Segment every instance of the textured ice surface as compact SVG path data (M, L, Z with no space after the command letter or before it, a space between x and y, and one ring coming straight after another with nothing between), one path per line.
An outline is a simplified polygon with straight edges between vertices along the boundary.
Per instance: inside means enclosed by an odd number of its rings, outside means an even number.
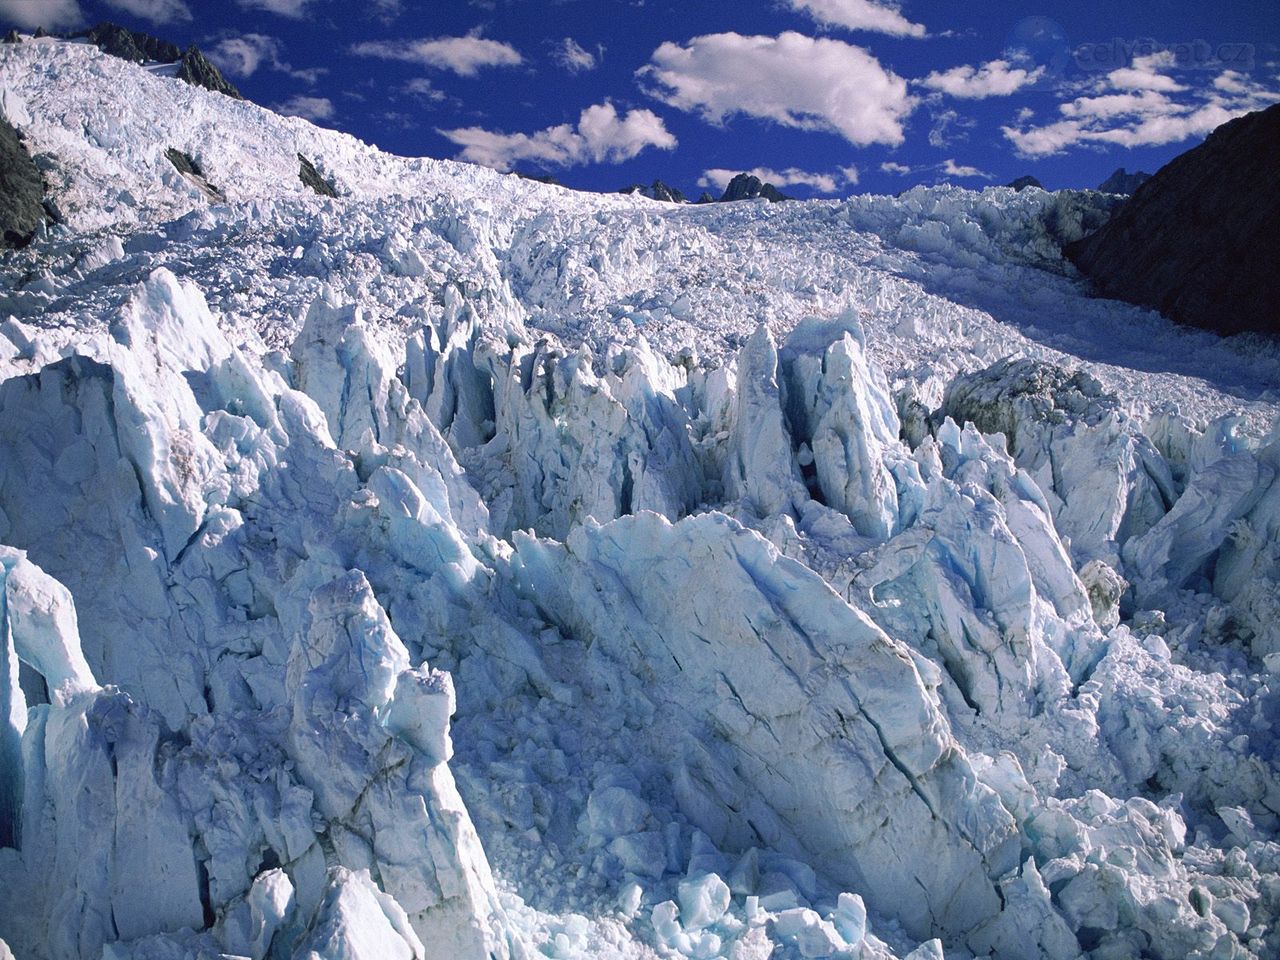
M86 46L45 40L0 47L0 111L26 135L64 221L0 264L0 882L0 952L27 958L733 957L1266 958L1280 952L1276 673L1280 670L1280 456L1274 352L1173 328L1152 314L1086 297L1056 248L1106 201L1083 195L943 188L837 202L674 207L631 197L583 195L449 162L396 159L349 138L141 71ZM163 159L170 147L194 156L227 201L214 206ZM297 180L298 152L338 186L338 199L319 199Z

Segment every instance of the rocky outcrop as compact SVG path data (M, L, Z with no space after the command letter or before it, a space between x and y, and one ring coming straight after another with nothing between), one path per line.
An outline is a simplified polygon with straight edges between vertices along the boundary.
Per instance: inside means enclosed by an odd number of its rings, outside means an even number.
M720 202L725 202L757 199L762 197L771 202L778 202L791 199L779 191L773 184L762 182L758 177L745 173L737 175L731 180L720 198Z
M678 189L669 186L659 179L655 179L650 185L636 184L625 188L620 192L624 194L638 194L654 200L673 203L686 203L688 198Z
M1019 192L1025 189L1032 188L1044 189L1043 185L1035 176L1023 175L1005 185Z
M0 119L0 247L20 247L29 242L38 225L46 219L46 212L43 206L44 185L40 174L17 130L7 121Z
M244 99L237 89L225 79L217 67L208 60L194 44L181 55L177 77L185 82L226 95L235 99Z
M1280 163L1280 109L1280 105L1233 120L1214 131L1203 144L1171 161L1141 187L1098 232L1066 247L1066 255L1092 280L1098 293L1156 309L1172 320L1228 334L1250 331L1276 334L1280 327L1280 195L1275 190L1275 171Z
M299 177L302 183L319 195L329 197L336 197L337 193L331 181L323 177L309 159L299 153L298 158L300 164Z
M202 53L194 44L184 52L176 45L141 32L133 31L109 22L103 22L85 31L75 35L88 41L107 54L136 63L156 62L178 64L177 77L185 82L224 94L235 99L244 99L240 93Z
M178 61L182 56L181 49L176 45L140 32L134 32L111 22L103 22L75 36L85 39L107 54L136 63L154 62L169 63Z
M225 195L207 180L199 163L191 156L174 148L168 148L165 152L165 156L180 173L194 184L213 202L225 202Z
M1129 173L1121 166L1097 187L1100 192L1116 194L1127 196L1131 195L1145 182L1151 178L1151 174L1140 171Z

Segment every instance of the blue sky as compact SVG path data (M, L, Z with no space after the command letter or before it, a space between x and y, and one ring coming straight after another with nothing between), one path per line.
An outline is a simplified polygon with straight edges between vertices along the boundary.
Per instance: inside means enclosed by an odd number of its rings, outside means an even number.
M398 154L465 158L503 169L552 174L570 186L602 191L657 177L695 196L704 187L716 194L732 172L760 169L797 197L896 192L910 185L948 180L976 187L1032 173L1049 187L1094 186L1118 166L1153 171L1227 118L1280 101L1280 17L1274 0L1208 3L1203 0L943 3L920 0L710 0L688 3L645 0L0 0L0 17L29 29L39 22L63 31L107 18L179 42L200 44L249 98L348 132Z

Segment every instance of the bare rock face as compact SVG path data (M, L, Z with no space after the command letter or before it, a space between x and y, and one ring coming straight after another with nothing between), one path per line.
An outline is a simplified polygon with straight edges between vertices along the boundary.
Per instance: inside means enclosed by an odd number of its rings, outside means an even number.
M730 182L720 198L720 202L727 202L752 199L763 197L770 202L780 202L789 198L783 194L772 184L762 182L759 178L749 174L743 173L735 176Z
M0 119L0 247L19 247L27 244L38 225L48 217L43 206L44 187L41 176L17 130L6 121Z
M1066 247L1066 255L1093 281L1099 293L1153 308L1175 321L1227 334L1245 332L1280 333L1280 194L1275 191L1275 171L1280 165L1280 109L1279 105L1231 121L1215 130L1203 144L1173 160L1142 185L1107 224L1093 234Z

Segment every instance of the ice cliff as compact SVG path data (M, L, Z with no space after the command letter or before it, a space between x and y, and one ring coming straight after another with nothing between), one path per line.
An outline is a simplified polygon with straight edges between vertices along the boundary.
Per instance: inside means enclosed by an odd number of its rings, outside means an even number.
M1264 958L1280 952L1280 785L1276 777L1280 468L1275 357L1172 326L1133 307L1090 300L1055 245L1098 212L1087 195L943 188L829 203L659 207L643 198L583 195L451 163L397 159L335 133L141 71L85 45L43 40L0 48L0 109L21 130L64 220L0 263L0 937L17 958L573 958ZM226 202L215 202L164 158L171 148L196 159ZM340 196L320 197L298 177L301 154Z

